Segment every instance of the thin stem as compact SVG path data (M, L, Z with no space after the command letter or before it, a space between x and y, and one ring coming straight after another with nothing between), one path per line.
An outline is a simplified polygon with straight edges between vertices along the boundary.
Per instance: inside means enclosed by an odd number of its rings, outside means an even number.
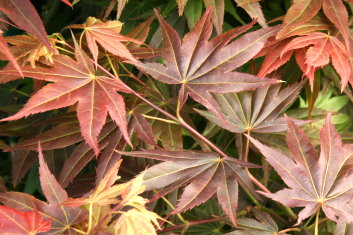
M171 124L179 125L179 123L175 121L162 118L152 116L144 114L142 114L143 117L154 120L157 120Z
M113 64L111 59L108 53L106 53L106 57L111 68L115 76L118 77L118 74L116 70L114 65Z
M299 228L289 228L287 229L282 230L278 233L286 233L291 231L295 231L299 232L302 230Z
M316 213L315 226L315 230L314 234L317 235L319 234L319 229L318 228L319 224L319 220L320 208L318 208Z
M245 151L244 158L243 160L247 162L248 160L249 149L250 139L248 138L246 138L246 142ZM250 136L251 132L251 131L249 128L247 131L247 135Z
M311 215L311 216L304 225L304 228L308 227L308 226L312 220L316 215L317 214L315 214Z
M324 218L318 221L318 224L320 224L328 220L327 216L326 218ZM307 226L307 230L312 230L316 225L316 223L313 224L308 227Z
M89 234L90 234L92 228L92 224L93 210L93 205L91 202L89 205L89 213L88 228L86 233Z

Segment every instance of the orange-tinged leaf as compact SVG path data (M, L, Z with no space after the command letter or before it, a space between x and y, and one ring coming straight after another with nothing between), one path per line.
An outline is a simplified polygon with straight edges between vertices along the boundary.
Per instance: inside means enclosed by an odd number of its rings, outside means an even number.
M343 0L323 0L323 10L328 19L338 28L340 33L341 33L346 45L347 49L348 51L350 47L349 38L349 23L348 12L342 1Z
M317 13L320 9L322 4L322 0L294 0L293 3L290 8L289 8L284 20L284 27L277 33L276 37L277 39L281 39L287 37L287 33L291 31L293 27L296 27L312 19Z
M291 152L291 158L277 151L262 144L258 141L250 137L251 142L256 146L278 173L289 188L283 189L275 193L261 193L266 196L280 202L285 205L291 207L305 207L298 215L298 223L315 213L318 209L322 209L325 214L329 219L337 222L339 218L348 223L353 223L353 207L351 203L351 197L353 190L353 172L350 170L353 162L353 144L343 144L341 138L331 122L331 114L329 113L326 118L326 122L321 130L320 136L321 154L317 153L314 147L310 142L304 131L297 127L291 119L287 118L289 130L287 134L287 142Z
M235 0L239 7L243 8L248 14L251 18L256 19L257 19L257 22L264 28L268 27L266 20L261 9L260 3L258 1L250 0Z
M0 29L0 49L1 53L5 54L5 55L7 58L12 64L16 70L17 70L21 77L25 77L24 76L22 72L21 68L17 62L15 57L12 53L6 41L2 35L3 33Z
M124 8L128 1L129 0L117 0L118 4L117 13L117 17L115 18L119 19Z
M23 212L19 210L7 207L0 205L0 233L5 234L36 234L46 232L51 229L51 224L50 220L46 220L36 211L31 211Z
M72 228L74 225L80 222L85 218L85 214L83 212L81 208L69 208L61 206L55 205L50 205L44 202L39 200L28 194L17 192L8 192L0 194L0 201L6 206L17 209L23 211L37 211L46 219L50 219L52 224L51 228L50 233L60 234L64 234L73 233L74 231Z
M266 52L266 56L262 64L261 63L261 68L256 76L263 77L277 69L284 64L289 61L293 53L293 51L291 50L283 54L282 55L282 51L287 44L290 40L291 39L285 39L273 45L268 48L265 48Z
M296 56L297 62L302 71L303 71L304 75L308 77L310 82L311 88L313 88L314 80L314 72L317 68L321 68L329 63L331 59L333 65L338 73L341 77L342 84L341 89L343 90L347 84L348 80L352 83L350 76L351 72L351 67L349 66L348 53L344 45L334 36L329 35L321 32L312 32L296 38L289 42L283 49L281 53L283 55L289 51L293 50L297 50ZM303 55L305 47L305 57Z
M98 56L99 51L97 43L98 43L105 49L109 52L126 60L132 61L136 62L137 61L131 53L122 42L132 42L139 45L143 44L139 40L122 35L120 33L123 24L119 21L111 21L103 22L93 17L88 17L86 21L83 25L74 25L68 27L77 28L83 28L86 36L87 45L93 56L95 62L97 62Z
M70 6L72 6L72 3L68 0L59 0L66 4Z
M25 62L29 62L33 68L35 67L35 63L40 60L41 62L51 66L53 65L53 61L52 57L54 53L48 50L48 49L38 38L27 35L18 35L14 36L10 36L5 38L5 39L9 44L14 45L10 49L17 61L20 61L20 63L25 64ZM49 42L57 55L58 52L55 48L55 44L59 41L54 38L48 38Z
M8 0L6 1L0 1L0 10L6 14L8 18L15 23L15 24L29 33L34 35L38 37L47 48L53 52L55 52L48 40L46 32L42 22L37 12L32 4L29 0Z
M133 92L118 78L110 78L102 76L97 76L93 64L85 53L76 45L75 53L76 57L76 61L67 56L59 55L53 57L55 65L50 68L36 67L35 69L29 66L23 67L25 76L33 77L40 80L44 80L54 82L44 87L31 97L25 107L16 114L3 120L15 120L32 114L60 108L72 105L78 102L77 109L77 113L82 135L86 141L94 150L97 156L100 150L98 145L97 138L105 122L108 112L111 118L115 121L121 130L125 139L130 143L129 136L127 132L125 112L125 104L123 98L115 91ZM0 70L0 74L14 74L16 70L9 68Z

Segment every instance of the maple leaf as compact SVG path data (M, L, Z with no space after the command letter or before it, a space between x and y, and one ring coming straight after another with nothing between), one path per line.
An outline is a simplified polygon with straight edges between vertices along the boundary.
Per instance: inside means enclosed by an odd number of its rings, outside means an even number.
M235 0L239 7L243 8L248 14L251 18L256 19L257 19L258 23L264 28L268 27L266 20L261 9L260 3L258 1L248 0Z
M300 26L313 18L318 12L321 8L322 2L322 0L294 0L291 6L288 10L285 16L284 21L284 25L282 29L276 34L276 38L278 39L282 39L286 37L288 37L289 32L293 28Z
M237 223L238 221L238 228L242 230L238 230L228 233L224 234L226 235L255 235L259 234L264 235L288 235L288 234L284 232L280 232L276 223L271 217L270 215L262 211L255 209L251 210L254 215L256 219L242 217L238 218Z
M68 0L59 0L66 4L70 6L72 6L72 3Z
M84 29L84 33L86 36L87 45L92 54L95 61L97 64L98 55L99 51L98 49L97 42L105 49L109 52L115 55L128 60L136 62L137 61L131 53L122 42L132 42L139 45L143 43L142 42L133 38L128 37L120 34L121 29L123 24L119 21L111 21L103 22L93 17L88 17L86 21L83 25L72 25L68 27L73 28L80 28Z
M269 44L267 48L258 54L257 57L263 55L268 52L263 63L258 75L262 77L274 71L289 60L294 51L296 52L296 59L297 63L304 74L304 75L308 77L312 90L314 83L314 73L317 68L321 68L329 63L331 58L332 64L341 78L341 91L346 87L348 82L353 83L351 77L352 67L351 69L349 58L347 58L349 54L344 45L334 36L320 32L311 32L309 33L304 33L303 36L297 37L293 39L284 39L276 44L276 41Z
M100 152L99 148L97 138L105 122L108 112L110 116L117 124L122 131L124 138L130 143L129 136L127 132L126 121L125 104L123 98L115 91L132 92L119 78L114 79L103 76L96 76L93 64L85 53L79 47L75 41L75 51L76 61L65 55L57 55L53 56L54 66L50 68L36 67L35 69L29 66L24 66L22 69L24 75L38 79L52 82L41 89L29 99L26 105L17 114L1 120L4 121L15 120L33 114L72 105L78 102L77 109L77 113L82 135L88 144L93 148L96 155ZM14 74L14 69L8 68L0 70L0 74Z
M18 35L14 36L10 36L5 38L6 42L11 44L10 50L17 61L24 63L29 62L32 67L35 67L35 62L43 58L45 59L43 62L49 65L53 65L53 61L52 57L54 53L48 50L48 48L37 38L27 35ZM49 42L52 48L55 48L55 44L59 42L56 38L48 38ZM58 53L56 49L53 50L56 54ZM0 59L4 59L1 56Z
M146 47L141 47L141 43L140 44L134 43L130 41L124 42L126 47L131 53L135 58L142 59L140 58L147 59L156 56L156 49L152 48L147 45L143 45ZM139 41L139 42L144 42L146 39L150 31L150 27L151 23L155 20L155 16L151 16L151 17L144 21L138 25L130 32L125 36L131 38L132 38Z
M234 133L240 133L249 132L262 133L279 132L287 130L286 120L282 117L278 117L281 113L293 103L299 94L304 83L303 82L281 89L281 84L262 87L250 92L219 94L213 94L224 116L225 122L219 118L216 114L208 111L196 110L196 111L209 120L219 126ZM299 124L306 123L301 121L295 121Z
M21 77L25 77L24 76L20 67L16 60L15 56L12 53L4 37L3 36L3 32L4 31L0 30L0 47L1 53L3 53L6 57L12 64L21 76Z
M302 221L317 211L322 209L326 216L330 219L337 222L338 218L344 219L348 223L353 223L353 207L351 203L351 199L353 190L352 181L353 174L350 170L352 166L353 144L342 144L341 139L331 122L331 114L329 113L320 134L321 150L320 156L318 154L306 135L291 119L287 118L288 126L287 141L291 154L291 158L277 151L262 144L258 141L249 136L251 142L256 146L285 182L291 188L286 188L274 193L261 193L289 207L305 207L298 215L298 224Z
M205 202L217 193L218 200L224 210L229 217L232 223L236 225L236 212L238 201L238 182L247 190L255 195L253 187L246 171L237 164L245 164L249 167L254 167L255 165L243 162L230 157L224 158L220 158L218 154L211 152L181 151L155 150L145 150L143 151L125 152L121 153L128 156L145 158L158 160L163 162L153 166L144 172L144 184L147 190L165 188L154 196L155 199L183 186L187 185L182 195L176 208L172 213L179 213L191 209L196 206Z
M351 73L351 68L349 62L347 58L348 53L344 45L335 37L324 33L318 32L313 32L305 35L301 37L297 37L287 44L286 47L282 50L281 55L291 50L293 50L308 47L305 54L305 60L304 65L302 61L303 57L297 55L297 62L303 72L309 79L312 88L313 88L314 76L314 72L316 68L323 67L329 63L331 57L332 64L341 78L341 91L345 88L349 80L352 85L353 82L350 77Z
M44 220L42 216L36 211L31 211L23 212L19 210L0 205L0 232L4 234L36 234L48 231L51 227L51 223L50 220Z
M247 90L279 82L273 79L260 79L251 75L238 72L230 72L248 61L260 51L265 43L268 37L275 33L276 28L268 28L249 33L238 39L226 46L231 39L250 28L255 22L244 26L233 29L216 37L210 41L207 41L212 32L212 27L210 21L211 8L208 9L195 26L183 39L183 44L180 40L176 31L162 19L162 17L156 12L159 21L163 32L163 57L166 62L166 66L156 63L145 63L139 62L133 64L159 81L169 84L180 84L179 99L182 107L188 96L189 96L209 109L220 114L220 110L210 92L218 93L237 92Z
M0 10L12 21L18 26L23 29L29 33L34 35L38 37L47 48L53 52L55 52L48 40L46 32L43 24L36 10L32 4L29 0L10 0L6 1L0 1Z
M51 173L44 159L40 146L39 147L39 162L40 166L39 169L41 188L48 202L47 203L37 199L28 194L17 192L6 192L0 194L0 201L6 206L14 208L23 211L37 211L46 219L50 219L52 224L50 232L55 233L62 233L67 232L71 233L75 230L71 228L76 224L80 222L85 218L85 214L81 208L67 208L61 204L69 198L66 192L59 184L55 178Z
M99 160L97 168L97 181L101 180L106 173L110 169L111 169L120 158L120 154L115 151L116 150L122 151L125 147L127 143L124 138L122 133L117 126L113 121L107 121L100 134L98 137L98 142L102 149L102 151L99 156ZM66 187L85 166L94 158L95 154L93 149L91 149L89 145L84 142L78 145L73 151L69 157L65 162L59 176L59 181L62 186ZM134 127L131 125L131 121L129 119L128 131L129 135L131 133Z

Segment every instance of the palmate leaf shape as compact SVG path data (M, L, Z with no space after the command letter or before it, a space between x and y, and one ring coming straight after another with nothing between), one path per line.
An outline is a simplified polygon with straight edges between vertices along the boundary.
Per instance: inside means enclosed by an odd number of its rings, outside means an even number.
M176 31L162 19L162 17L156 12L163 34L163 57L167 66L156 63L132 63L141 70L149 74L156 79L167 84L180 84L179 98L182 107L188 96L189 96L209 109L220 114L220 110L216 102L209 92L222 93L244 91L279 82L273 79L260 79L254 76L248 74L237 72L230 72L247 62L261 50L268 38L276 32L277 28L270 27L249 33L227 45L229 41L238 35L249 29L255 22L231 30L216 37L210 41L208 40L212 32L212 26L210 22L211 8L208 8L204 14L191 31L183 38L183 42L181 42Z
M48 47L48 49L54 51L49 42L47 36L44 26L35 8L32 4L30 0L10 0L6 1L2 0L0 3L0 10L12 21L19 27L29 33L34 35L40 39L44 45Z
M299 94L304 83L302 82L281 89L281 84L262 87L250 92L219 94L213 94L221 110L225 120L225 122L219 118L216 114L209 111L197 110L196 111L209 120L219 126L234 133L242 133L247 132L264 133L279 132L287 130L286 120L282 117L278 117L281 113L293 103ZM300 122L297 123L304 123L304 121Z
M342 91L346 87L348 82L353 83L351 76L351 71L352 69L349 62L348 54L346 47L334 36L320 32L310 32L312 33L307 33L302 36L289 40L282 41L267 55L258 76L263 76L275 70L279 67L287 62L295 50L296 54L296 60L304 75L308 77L312 88L314 83L314 73L317 68L320 68L328 64L331 60L332 64L341 78L341 87Z
M287 118L288 125L287 142L291 153L291 157L286 156L250 137L251 142L256 146L289 187L281 190L275 193L261 193L266 196L283 204L290 207L305 207L298 215L298 223L309 217L318 210L322 209L326 216L330 219L337 222L339 217L348 223L353 223L353 207L351 199L353 195L353 174L351 170L353 163L353 144L342 144L341 138L331 122L331 114L329 113L326 118L326 122L321 130L320 137L321 151L320 155L318 154L306 135L291 119Z
M281 39L286 38L291 36L291 31L295 28L299 27L304 24L311 20L319 11L322 7L323 11L326 16L339 31L344 39L347 49L351 48L350 47L349 38L349 19L347 10L342 0L294 0L291 6L288 10L285 16L283 26L281 30L277 33L276 38ZM349 2L349 0L344 1Z
M50 234L71 234L74 232L73 227L82 221L85 217L84 211L80 208L69 208L62 205L68 198L66 191L61 187L50 171L48 166L44 159L40 146L39 147L39 165L40 182L42 190L47 200L46 202L39 200L28 194L17 192L6 192L0 194L0 202L9 207L23 211L37 211L46 219L50 219L51 225Z
M31 211L23 212L19 210L7 207L0 205L0 233L5 234L36 234L45 232L50 230L51 224L50 220L44 220L42 215L36 211Z
M1 54L2 52L15 68L17 70L21 77L24 77L20 66L16 60L15 56L12 53L10 49L8 44L7 44L6 40L3 36L3 32L4 31L0 30L0 46Z
M106 120L108 112L119 127L128 143L131 143L127 132L125 112L125 104L123 98L115 91L132 92L119 78L114 79L103 76L96 76L93 64L87 55L79 47L75 42L75 53L76 61L67 56L61 55L53 56L54 66L49 68L25 66L22 69L24 75L38 79L53 82L45 86L29 99L26 105L17 114L1 120L5 121L15 120L33 114L72 105L78 102L77 109L77 113L82 135L86 141L98 156L99 148L97 138ZM14 74L15 70L8 67L0 71L0 74Z
M139 45L143 43L141 41L120 34L123 24L119 21L111 21L103 22L93 17L88 17L86 21L83 25L72 25L68 27L73 28L80 28L84 29L84 33L86 36L87 45L93 56L95 62L97 62L99 50L98 47L97 42L105 49L109 52L115 55L128 60L136 62L137 61L134 57L122 42L131 42L135 43Z
M153 166L144 172L144 184L147 190L165 188L154 196L155 199L181 187L186 186L176 208L172 213L179 213L188 210L205 202L215 194L217 194L218 201L234 225L236 224L236 211L238 203L238 183L252 194L256 196L253 186L246 171L238 164L240 163L248 167L257 167L255 165L237 160L229 157L225 158L221 158L218 154L211 152L183 151L155 150L146 150L142 151L126 152L121 153L128 156L145 158L158 160L163 162Z
M266 235L288 235L288 234L284 232L280 232L278 227L276 223L271 217L270 215L262 211L255 209L251 210L254 215L256 219L248 218L244 217L238 218L238 228L242 230L238 230L228 233L224 234L226 235L259 235L257 234Z
M22 63L29 62L33 68L35 66L35 62L44 57L44 63L52 65L54 60L52 59L53 53L37 38L27 35L17 35L13 36L5 37L6 42L14 46L9 49L18 62ZM59 42L59 40L52 38L48 38L49 43L51 44L52 48L55 48L55 43ZM0 55L0 59L3 60L4 58ZM56 49L53 50L57 53Z

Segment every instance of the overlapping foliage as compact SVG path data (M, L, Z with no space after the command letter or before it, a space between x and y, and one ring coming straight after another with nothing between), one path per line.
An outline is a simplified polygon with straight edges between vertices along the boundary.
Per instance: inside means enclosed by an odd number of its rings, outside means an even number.
M352 138L353 33L351 29L353 2L349 0L276 0L272 1L232 0L180 0L158 1L119 0L93 1L86 0L60 1L0 0L0 58L1 62L0 147L3 151L0 172L0 232L6 234L228 234L351 234L353 221L352 186L353 147Z

